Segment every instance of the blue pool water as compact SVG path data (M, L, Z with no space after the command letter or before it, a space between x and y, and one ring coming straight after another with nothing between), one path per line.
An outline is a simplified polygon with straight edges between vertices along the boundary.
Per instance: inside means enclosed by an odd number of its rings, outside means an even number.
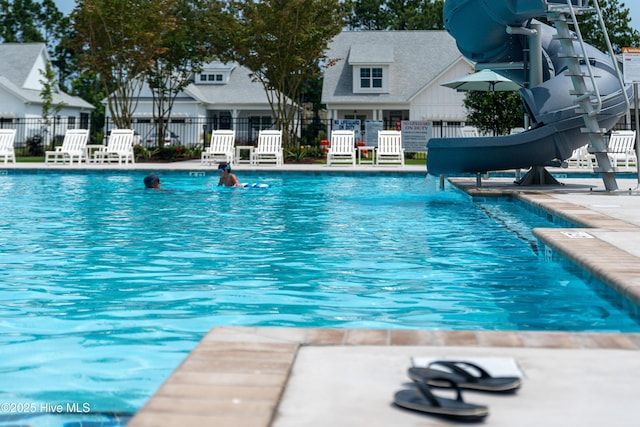
M515 202L475 202L454 189L441 190L424 176L270 173L244 173L240 181L269 183L270 189L218 189L216 174L167 173L161 176L166 191L141 190L144 172L105 173L50 173L0 174L0 298L0 401L89 404L91 411L136 411L208 330L217 325L371 328L603 331L640 331L638 322L586 281L540 255L530 228L555 226Z

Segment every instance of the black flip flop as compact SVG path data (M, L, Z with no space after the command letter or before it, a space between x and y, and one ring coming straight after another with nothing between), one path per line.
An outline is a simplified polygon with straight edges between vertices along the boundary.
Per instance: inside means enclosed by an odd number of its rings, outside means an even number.
M479 421L483 420L488 414L488 409L486 406L467 403L463 401L460 389L453 382L448 385L454 388L457 393L456 399L445 398L434 395L426 383L415 381L417 389L405 390L398 391L394 397L394 402L398 406L432 415L468 422ZM443 381L448 382L449 380L443 378Z
M509 393L514 392L521 386L521 379L518 377L492 377L486 370L475 364L463 361L434 361L425 368L411 367L408 371L408 375L412 380L424 383L434 387L448 387L451 382L456 383L459 388L469 390L504 393ZM445 369L437 369L438 365Z

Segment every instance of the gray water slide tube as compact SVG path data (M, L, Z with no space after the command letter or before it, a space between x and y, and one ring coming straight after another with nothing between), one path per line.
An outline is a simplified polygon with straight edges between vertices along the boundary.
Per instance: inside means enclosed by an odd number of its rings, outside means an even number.
M585 127L584 119L578 111L575 97L569 93L573 88L572 79L564 73L567 69L558 41L552 38L557 30L532 18L545 16L549 1L541 0L446 0L443 12L445 27L456 40L459 49L464 56L479 64L506 63L516 63L524 61L527 44L526 36L506 32L507 27L520 27L526 30L533 23L540 25L542 49L542 83L526 89L528 77L525 70L494 70L525 86L520 92L523 106L531 121L531 128L519 134L504 136L472 138L432 138L427 143L427 169L429 174L472 173L547 166L555 161L567 159L575 149L589 143L589 136L580 130ZM601 128L610 130L626 112L628 108L617 74L610 57L587 44L588 54L598 89L602 97L602 108L597 117ZM630 96L633 88L629 86L625 89ZM575 41L577 53L580 48Z

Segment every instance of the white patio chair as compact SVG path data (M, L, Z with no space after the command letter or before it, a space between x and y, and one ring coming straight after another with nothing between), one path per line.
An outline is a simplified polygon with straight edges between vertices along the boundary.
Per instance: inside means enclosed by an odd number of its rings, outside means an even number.
M262 163L273 163L277 166L283 165L282 131L278 130L261 130L259 134L257 146L255 149L253 154L252 163L258 165Z
M635 130L622 130L620 131L612 131L607 145L608 155L612 166L617 167L623 166L627 168L631 166L636 166L637 162L636 154L635 150L636 134Z
M210 165L214 163L220 163L222 162L233 163L235 155L235 130L212 130L210 145L201 153L201 163L204 165Z
M473 138L478 137L480 136L478 131L476 127L470 126L464 126L460 128L459 127L458 132L460 137L469 138Z
M67 131L61 146L55 147L55 151L45 151L45 163L58 163L59 160L63 163L73 163L76 158L79 164L83 161L87 162L87 147L89 135L89 129L73 129Z
M113 129L110 134L107 145L101 149L93 153L93 158L96 163L100 163L118 161L119 164L128 162L135 163L133 147L134 137L134 131L131 129Z
M588 168L593 167L592 154L587 151L588 144L573 151L572 155L566 161L568 167L583 168Z
M327 156L327 165L330 166L336 163L349 163L355 167L356 161L355 134L353 130L335 130L331 132L331 143Z
M14 145L16 130L14 129L0 129L0 158L4 158L5 165L10 159L14 163L16 163L16 159Z
M383 164L395 164L404 165L405 159L404 154L404 150L402 146L402 142L401 131L395 131L378 131L378 142L376 152L376 162L378 165Z

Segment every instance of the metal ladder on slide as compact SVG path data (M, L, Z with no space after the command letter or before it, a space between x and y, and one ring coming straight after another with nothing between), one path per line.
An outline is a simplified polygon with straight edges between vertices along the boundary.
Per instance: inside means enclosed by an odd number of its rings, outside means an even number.
M618 68L597 1L593 0L595 7L588 7L585 0L567 0L566 4L548 4L547 16L558 32L553 38L559 41L561 49L561 57L566 58L567 68L566 75L571 77L573 88L570 94L576 97L576 101L579 107L576 111L581 114L585 124L581 131L588 134L590 141L588 151L595 155L599 167L593 170L601 174L606 191L614 191L618 189L615 177L615 170L611 163L607 153L607 146L604 140L606 129L602 129L599 125L597 115L600 111L602 106L602 100L596 84L594 75L580 31L576 15L588 12L595 11L599 19L600 25L608 45L613 64L618 73L623 95L627 98L621 75ZM576 51L575 41L578 41L579 51ZM588 78L591 84L589 89L587 85ZM574 31L570 30L569 25L573 25Z

